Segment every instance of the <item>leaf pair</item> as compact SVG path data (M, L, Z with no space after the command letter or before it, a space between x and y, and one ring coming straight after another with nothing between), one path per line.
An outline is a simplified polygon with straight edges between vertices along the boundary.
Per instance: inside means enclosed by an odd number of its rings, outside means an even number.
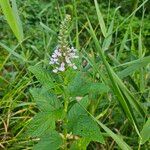
M75 104L74 104L68 113L68 130L74 134L72 135L77 135L81 137L81 139L77 141L74 142L74 146L79 149L85 149L86 147L90 142L91 141L96 141L102 143L104 143L104 140L99 128L96 122L92 120L92 119L82 107L77 103ZM89 104L90 103L88 97L89 96L85 96L80 102L80 104L86 108ZM82 146L78 143L82 142L81 143L84 141L86 144Z

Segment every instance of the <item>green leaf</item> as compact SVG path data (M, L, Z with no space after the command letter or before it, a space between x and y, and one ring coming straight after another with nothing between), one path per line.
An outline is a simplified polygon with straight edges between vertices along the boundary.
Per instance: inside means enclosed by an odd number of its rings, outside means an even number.
M73 141L73 145L72 143L71 146L70 150L87 150L87 147L90 142L90 140L85 138L81 138L79 139L74 142Z
M121 66L128 65L125 69L117 73L120 78L122 78L127 77L127 76L132 74L133 73L137 70L143 67L144 67L150 63L150 56L146 56L148 57L141 58L137 60L132 61L118 66Z
M68 113L68 125L67 123L68 127L68 130L72 130L74 125L75 124L76 124L77 119L78 121L78 116L81 115L86 114L85 110L77 103L75 103L71 108ZM86 108L90 103L88 97L89 96L85 96L85 97L81 99L80 103Z
M33 88L35 89L30 89L30 93L31 93L34 99L34 100L36 103L39 109L41 109L43 111L53 111L61 107L61 104L59 100L56 96L57 95L51 94L46 90L43 88Z
M141 144L143 144L150 139L150 118L148 118L148 119L144 125L142 131L141 130L141 135L142 141L141 139Z
M92 141L96 141L104 144L104 140L99 128L99 127L95 121L93 121L91 117L86 114L87 115L82 115L78 116L78 120L77 121L74 125L72 133L79 136L83 137Z
M86 73L80 72L81 73L77 73L77 74L71 82L69 83L68 88L68 89L70 93L70 95L75 96L83 96L89 93L90 92L95 93L93 92L99 93L103 93L108 92L109 88L102 83L93 83L86 75Z
M114 15L114 17L113 17L107 32L107 36L104 40L102 47L102 48L105 52L106 49L107 51L112 41L112 37L114 24L114 20L116 11L120 8L119 7L117 8L116 9Z
M91 83L89 88L88 92L95 93L105 93L109 91L109 87L105 85L102 83Z
M112 41L112 37L113 27L114 21L113 19L108 30L107 36L104 40L102 47L102 48L105 52L106 49L107 51Z
M96 122L109 134L109 137L110 135L113 139L119 146L122 150L131 150L131 147L130 149L129 145L126 144L121 137L112 132L108 127L103 124L98 120L96 118ZM94 120L95 120L95 119L93 116Z
M11 1L12 7L11 6L9 0L0 0L0 5L2 9L4 15L6 19L14 34L17 38L19 41L20 43L23 39L23 31L20 19L18 13L17 4L16 6L16 1L14 0Z
M62 118L63 112L61 109L59 110L58 110L51 112L43 112L37 113L28 125L27 127L27 131L26 134L32 137L37 137L41 136L46 133L47 130L50 131L55 129L55 121Z
M62 145L63 141L63 140L59 134L58 132L54 131L53 131L48 134L42 137L40 141L39 140L38 144L36 144L33 148L33 150L57 150Z
M16 52L15 51L18 46L18 45L13 49L10 48L4 44L0 42L0 46L2 47L8 52L17 58L24 62L28 61L26 59L26 58Z
M40 24L42 27L44 29L50 33L54 34L52 35L56 35L58 34L43 23L41 21Z
M126 143L125 142L122 138L113 132L106 126L97 119L89 112L86 110L86 108L79 103L79 104L91 117L95 122L98 122L96 123L102 127L100 128L102 128L106 131L109 136L113 138L113 139L118 145L122 150L131 150L130 146Z
M116 74L113 70L109 63L107 62L105 54L100 45L99 42L98 38L96 36L92 26L91 23L87 17L90 29L88 29L88 30L92 37L94 41L97 51L98 51L101 58L107 71L109 77L111 82L111 86L115 95L116 95L117 99L122 107L123 111L127 114L126 115L130 121L132 121L133 126L134 126L137 133L140 137L139 129L138 128L137 119L136 119L131 105L133 105L136 109L139 114L143 117L145 113L144 112L143 108L139 105L137 101L121 80ZM125 88L124 89L124 90L121 89Z
M32 66L31 65L28 69L30 70L28 71L31 71L42 85L48 90L53 88L54 86L54 84L49 72L39 64L38 65Z
M99 22L101 29L102 32L104 37L106 37L106 28L104 20L99 8L97 0L94 0L97 14Z
M87 92L88 88L87 85L89 84L88 81L87 76L86 78L86 73L80 72L78 73L77 73L73 80L69 83L68 88L69 92L71 96L84 96Z

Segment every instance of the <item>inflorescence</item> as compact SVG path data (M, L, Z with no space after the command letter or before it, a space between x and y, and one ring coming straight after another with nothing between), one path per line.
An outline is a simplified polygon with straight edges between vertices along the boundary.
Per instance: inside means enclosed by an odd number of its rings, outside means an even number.
M77 50L72 47L71 48L67 47L64 49L66 49L64 53L61 48L58 46L52 55L50 59L50 63L48 63L54 66L53 72L56 73L59 71L65 71L67 67L72 67L73 69L77 69L77 66L72 62L74 58L78 58L78 55L77 57L76 52Z
M73 64L74 59L78 58L77 54L77 50L73 47L70 48L68 45L69 45L67 40L68 34L68 27L70 23L71 19L70 15L66 15L66 16L63 22L61 22L59 36L58 35L59 42L58 40L58 45L54 51L50 59L50 60L49 64L53 66L53 71L54 73L61 72L65 71L68 67L71 67L76 70L77 68L77 67L74 62Z

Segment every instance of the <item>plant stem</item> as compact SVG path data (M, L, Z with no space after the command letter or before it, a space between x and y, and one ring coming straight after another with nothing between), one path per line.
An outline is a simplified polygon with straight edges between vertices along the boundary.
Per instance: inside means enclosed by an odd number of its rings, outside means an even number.
M67 125L68 119L67 118L68 104L68 96L65 95L64 98L64 140L65 148L63 149L67 150L68 149L67 146Z

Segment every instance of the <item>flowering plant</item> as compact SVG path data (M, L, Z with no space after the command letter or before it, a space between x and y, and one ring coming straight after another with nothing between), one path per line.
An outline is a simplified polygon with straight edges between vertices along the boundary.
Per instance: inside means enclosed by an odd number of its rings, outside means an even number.
M67 39L68 35L67 28L70 22L71 18L68 14L60 26L60 29L58 45L50 58L49 64L53 67L52 71L48 70L44 68L40 64L33 66L29 67L29 71L33 73L43 87L36 88L32 88L30 91L31 94L40 111L40 112L36 114L27 127L27 135L34 138L40 138L39 142L35 145L34 150L46 150L50 148L55 150L59 148L66 149L86 149L89 143L93 141L104 143L104 140L102 135L100 129L97 124L88 114L86 110L88 107L91 112L95 111L97 105L96 101L96 97L101 93L107 92L108 88L104 84L92 81L92 76L86 72L82 69L78 69L74 61L76 59L80 59L77 54L77 50L73 47L70 48ZM58 73L65 72L62 74Z

